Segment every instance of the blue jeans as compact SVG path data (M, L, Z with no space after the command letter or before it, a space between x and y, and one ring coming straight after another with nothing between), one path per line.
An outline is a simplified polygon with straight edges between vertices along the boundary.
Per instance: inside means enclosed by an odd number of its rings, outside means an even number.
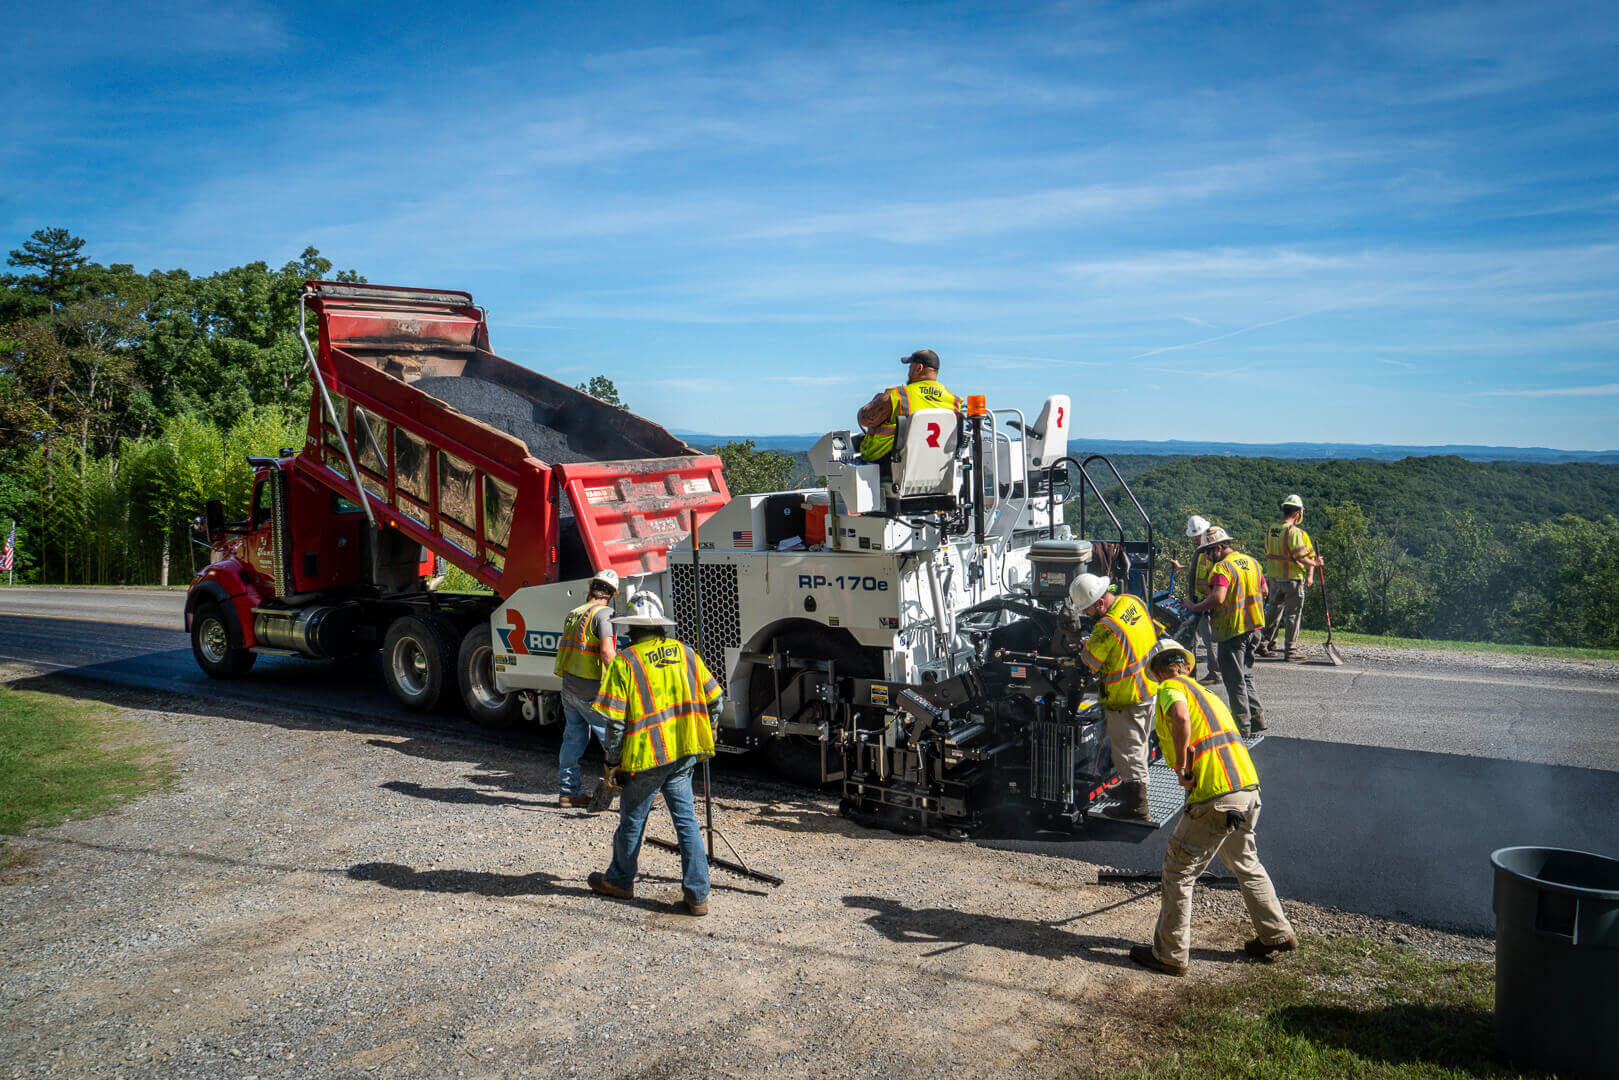
M613 840L613 859L604 876L608 883L623 889L632 889L647 819L653 802L659 792L663 793L678 838L684 899L694 902L707 901L710 890L707 856L694 805L692 775L699 758L693 754L671 763L638 772L629 778L620 797L620 821Z
M559 795L566 796L582 794L580 761L593 733L601 745L605 748L606 732L605 720L591 708L589 703L564 690L561 695L565 718L565 730L559 758Z

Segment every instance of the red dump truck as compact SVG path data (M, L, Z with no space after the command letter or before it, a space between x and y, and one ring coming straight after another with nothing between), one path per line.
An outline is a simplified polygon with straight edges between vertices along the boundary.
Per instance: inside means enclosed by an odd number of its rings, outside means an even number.
M185 619L198 664L212 677L240 676L261 653L326 660L379 651L389 690L408 708L430 709L458 691L471 716L485 724L510 721L520 696L501 692L494 679L490 615L518 588L580 578L609 567L628 577L662 571L669 551L728 499L718 457L698 453L664 428L491 353L484 311L464 292L311 281L302 295L301 324L313 314L318 346L304 334L313 383L304 447L250 460L256 474L248 518L229 523L218 500L208 503L199 525L211 549L211 563L192 581ZM445 565L459 567L494 593L448 593L434 588Z

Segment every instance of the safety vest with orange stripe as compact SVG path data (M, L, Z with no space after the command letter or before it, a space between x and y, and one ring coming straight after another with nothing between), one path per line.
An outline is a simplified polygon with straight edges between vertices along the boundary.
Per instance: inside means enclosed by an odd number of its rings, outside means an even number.
M600 654L601 639L596 630L596 613L608 605L599 600L591 600L571 610L566 616L553 670L557 675L571 675L594 682L599 682L604 672Z
M904 386L888 388L890 411L889 418L862 439L859 447L861 458L868 462L878 462L887 458L893 451L900 421L911 413L924 409L942 409L959 410L959 400L937 380L921 380Z
M1224 702L1187 676L1174 676L1160 684L1156 698L1155 724L1159 745L1170 768L1179 773L1181 765L1176 761L1172 724L1172 708L1176 701L1184 703L1189 713L1191 726L1188 750L1194 782L1187 795L1188 804L1202 802L1233 791L1259 788L1259 778L1251 757Z
M612 764L617 749L617 764L622 771L633 773L691 756L713 757L714 745L707 707L721 698L721 689L697 653L674 638L651 638L636 642L621 650L608 668L592 707L608 720L606 759Z
M1301 527L1288 523L1270 526L1266 536L1266 572L1272 580L1306 580L1309 564L1305 561L1316 555L1310 538Z
M1261 588L1261 571L1256 560L1239 552L1233 552L1213 568L1212 576L1223 576L1227 583L1224 602L1211 613L1212 635L1216 643L1225 641L1265 625L1263 596Z
M1147 657L1159 638L1147 607L1135 596L1125 594L1117 597L1110 608L1098 619L1080 655L1081 660L1090 671L1097 674L1101 685L1100 701L1104 708L1122 709L1151 700L1156 687L1146 667Z

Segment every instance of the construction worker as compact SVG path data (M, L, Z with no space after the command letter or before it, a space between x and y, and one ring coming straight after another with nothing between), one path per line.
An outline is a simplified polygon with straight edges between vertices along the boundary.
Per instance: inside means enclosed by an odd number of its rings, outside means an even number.
M1247 912L1258 935L1245 944L1245 952L1260 959L1296 948L1296 937L1256 851L1255 833L1261 805L1258 773L1224 703L1194 682L1195 657L1175 640L1166 637L1157 644L1149 659L1149 673L1158 682L1153 720L1164 759L1186 792L1186 804L1167 845L1162 874L1162 900L1153 944L1131 946L1130 957L1140 965L1180 977L1188 971L1191 906L1194 883L1217 853L1238 880Z
M1083 572L1075 577L1069 592L1070 613L1094 619L1093 629L1079 653L1080 662L1097 677L1114 765L1121 779L1120 792L1123 816L1140 819L1149 818L1147 795L1148 737L1155 686L1147 673L1146 660L1158 637L1149 611L1142 601L1133 595L1112 593L1110 578Z
M1212 562L1207 596L1188 607L1195 612L1210 612L1217 662L1237 725L1244 737L1266 729L1262 708L1254 688L1252 669L1259 631L1265 626L1264 600L1269 586L1256 560L1235 550L1230 538L1222 528L1213 525L1206 533L1198 554Z
M890 387L878 393L858 412L857 421L865 434L859 445L860 457L867 463L887 462L895 450L899 424L902 419L923 408L960 409L959 399L938 382L939 358L933 350L919 349L900 361L908 366L908 381L904 387Z
M565 720L564 734L559 757L559 807L587 807L591 799L581 792L581 759L593 735L605 749L607 728L592 707L604 672L616 656L616 641L612 626L611 602L619 588L617 572L604 568L589 581L586 602L572 609L565 618L553 671L562 679L561 698Z
M1212 565L1211 561L1201 558L1196 548L1202 544L1204 535L1211 526L1210 522L1200 515L1194 514L1188 518L1185 529L1185 536L1192 541L1194 548L1193 561L1188 579L1187 597L1189 602L1196 602L1206 594ZM1197 620L1195 626L1196 635L1203 648L1207 673L1201 681L1207 686L1218 682L1215 648L1211 630L1211 620L1205 617ZM1171 558L1171 566L1177 571L1187 571L1186 566Z
M630 644L619 652L607 671L593 708L607 720L605 748L609 784L622 788L619 824L614 836L612 861L606 871L589 874L588 885L597 894L623 899L631 898L647 817L658 794L664 795L677 836L682 868L683 904L690 915L707 915L710 889L707 856L693 801L692 774L697 762L713 757L721 690L697 652L666 634L675 623L665 617L660 599L649 591L639 591L630 599L630 614L614 619L614 628L630 633Z
M1296 660L1295 645L1307 587L1312 586L1316 570L1324 564L1301 525L1304 508L1300 495L1290 494L1281 504L1282 521L1268 528L1266 538L1266 573L1271 588L1266 618L1267 625L1256 655L1272 656L1278 631L1285 627L1284 644L1284 660Z

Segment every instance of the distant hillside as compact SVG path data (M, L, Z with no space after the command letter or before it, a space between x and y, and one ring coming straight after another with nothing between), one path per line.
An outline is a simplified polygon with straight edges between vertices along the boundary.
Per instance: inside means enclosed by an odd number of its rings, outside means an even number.
M1574 462L1619 465L1619 451L1576 451L1539 447L1509 447L1478 445L1447 446L1329 443L1291 443L1259 444L1181 441L1133 441L1086 439L1074 441L1073 454L1101 453L1117 458L1122 456L1179 457L1215 456L1296 460L1376 460L1393 461L1411 457L1442 456L1482 462L1499 461L1554 464ZM674 434L692 444L709 446L735 440L753 439L758 449L807 450L820 437L820 433L781 435L719 435L675 429Z

